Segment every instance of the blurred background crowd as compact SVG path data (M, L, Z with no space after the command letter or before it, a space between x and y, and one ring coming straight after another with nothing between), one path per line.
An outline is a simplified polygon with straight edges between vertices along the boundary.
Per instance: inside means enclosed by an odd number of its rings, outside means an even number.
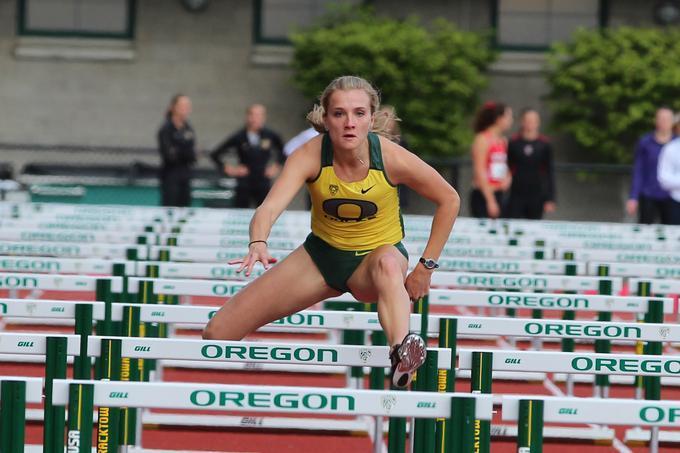
M0 125L0 193L3 197L20 196L12 190L20 188L30 199L75 202L254 207L263 199L289 154L315 134L303 120L321 89L338 74L358 74L372 81L402 121L394 125L402 145L434 165L459 190L464 201L463 214L478 216L679 223L679 161L674 129L680 104L680 31L680 1L591 0L418 0L345 0L254 0L235 2L211 0L0 0L0 103L3 107ZM428 213L432 209L404 191L402 207L406 213ZM292 208L305 208L305 198L300 194Z

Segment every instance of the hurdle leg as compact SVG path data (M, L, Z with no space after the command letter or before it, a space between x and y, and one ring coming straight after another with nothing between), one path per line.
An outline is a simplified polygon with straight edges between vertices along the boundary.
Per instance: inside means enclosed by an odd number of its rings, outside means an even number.
M416 374L415 379L412 385L413 390L420 391L436 391L436 386L433 381L436 379L436 367L432 377L426 370L430 363L431 357L431 353L427 355L426 362ZM418 420L412 417L410 420L410 434L411 452L420 451L430 451L424 449L425 439L428 434L420 435L418 431L424 431L428 425L425 422L432 420ZM429 298L427 295L418 299L414 304L413 311L420 315L421 324L420 329L420 335L427 346L429 325Z
M120 426L120 409L112 407L98 407L98 414L97 437L97 453L110 452L116 452L119 446ZM102 380L120 380L121 370L121 340L117 339L103 339L101 345Z
M471 393L480 393L489 394L492 390L492 372L493 354L489 352L472 352L472 358ZM480 447L475 452L482 453L490 453L490 421L480 420L475 419L475 444Z
M475 448L476 442L475 425L476 427L475 407L476 403L474 397L451 397L451 413L450 417L447 421L447 425L451 427L448 431L446 443L447 447L444 451L447 453L471 453L479 451Z
M124 408L120 409L121 417L121 444L126 445L141 445L141 441L136 437L138 421L141 421L138 408ZM123 309L123 325L124 329L123 334L130 337L135 337L139 336L140 324L140 311L139 307L128 306ZM121 359L120 379L123 381L140 381L140 372L139 359L132 359L125 357Z
M572 338L564 338L561 342L561 348L562 352L575 352L575 340ZM572 374L567 374L566 377L565 388L567 396L574 396L574 378ZM570 276L575 276L577 273L577 269L575 264L567 264L565 267L565 275ZM562 320L574 321L576 317L576 311L564 311L562 314ZM563 255L565 260L574 260L573 252L567 252ZM575 293L575 291L566 291L565 294L570 294Z
M74 451L70 448L77 447L77 453L91 453L92 448L93 406L94 389L92 384L69 384L69 409L67 439L68 449L69 452Z
M95 327L96 335L105 336L115 335L114 326L112 319L112 307L113 299L111 291L111 281L107 279L98 279L96 282L96 300L105 302L105 311L104 320L98 321ZM100 379L102 372L101 357L97 357L95 360L95 379Z
M45 453L62 453L64 448L65 407L55 406L52 404L53 384L53 379L65 379L67 367L67 340L63 337L48 337L46 348L45 389L43 443Z
M389 421L388 444L388 453L405 453L406 439L406 419L401 417L390 417ZM392 387L392 390L398 391L402 391L404 390Z
M439 329L439 347L451 349L451 362L448 369L442 369L438 370L437 392L448 392L455 392L455 373L457 341L457 319L453 318L440 318ZM438 453L444 453L449 447L447 440L448 432L451 428L449 419L437 419L435 431L436 438L434 451Z
M374 449L373 450L374 453L383 453L384 441L383 416L375 416L375 422L373 440ZM372 368L370 374L370 388L374 390L384 390L385 384L385 369L381 368ZM373 331L371 335L372 344L376 346L387 346L386 334L382 331Z
M92 364L91 359L88 354L88 337L92 334L93 316L93 307L89 304L80 304L75 307L75 333L80 336L80 348L79 355L74 358L74 379L91 379Z
M609 386L610 384L608 375L596 375L595 378L594 397L608 398L609 393ZM611 353L611 342L608 340L595 340L595 353ZM599 294L608 295L612 295L612 280L604 279L599 281ZM611 322L612 318L612 312L600 312L598 315L598 321L605 322ZM598 266L598 276L604 277L608 276L609 272L608 266Z
M517 449L517 453L542 453L543 449L543 408L544 402L540 400L520 400L518 424Z
M25 381L2 381L0 388L0 451L10 453L24 453L26 413L26 385Z
M650 400L661 400L661 378L657 376L644 376L645 388L645 399ZM648 310L646 322L655 323L659 323L663 322L663 302L658 300L650 300L648 303ZM659 426L652 426L650 430L651 434L650 441L650 452L654 453L658 452L659 446ZM661 342L648 342L646 353L652 355L661 355L663 351L663 346Z

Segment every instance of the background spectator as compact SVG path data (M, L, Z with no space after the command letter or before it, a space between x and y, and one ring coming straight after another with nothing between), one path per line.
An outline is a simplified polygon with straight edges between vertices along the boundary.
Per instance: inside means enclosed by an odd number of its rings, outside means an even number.
M473 187L470 200L471 213L475 217L483 218L487 217L496 218L500 216L503 203L503 196L511 184L511 178L507 164L507 141L503 135L512 125L512 110L503 103L486 102L477 113L474 123L474 130L476 134L472 145Z
M659 182L662 188L669 191L671 198L668 203L668 223L674 225L680 225L680 138L676 138L663 147L659 157L658 170L658 176Z
M265 127L266 117L266 108L260 104L253 104L247 110L245 127L237 131L211 152L211 157L220 171L228 176L238 178L236 193L235 206L241 208L248 208L252 199L256 207L260 205L268 193L271 186L271 179L277 176L285 159L283 152L283 144L279 134ZM232 165L224 160L224 155L236 150L238 161L238 165Z
M191 100L187 95L177 94L172 99L168 108L165 121L158 132L158 142L161 161L160 181L161 189L161 202L163 206L169 206L186 207L191 205L191 168L196 161L195 144L195 133L188 120L192 110Z
M520 116L520 131L512 137L508 145L508 163L512 176L507 212L509 218L541 219L544 213L555 212L555 188L553 164L553 154L551 145L546 137L540 134L541 119L537 111L533 109L525 109Z
M639 141L636 147L630 195L626 205L626 211L631 216L638 212L638 222L648 224L656 222L657 218L663 223L669 223L671 201L670 194L659 183L657 175L658 162L662 147L674 138L673 131L673 113L669 108L663 107L656 110L655 123L655 130L643 136Z

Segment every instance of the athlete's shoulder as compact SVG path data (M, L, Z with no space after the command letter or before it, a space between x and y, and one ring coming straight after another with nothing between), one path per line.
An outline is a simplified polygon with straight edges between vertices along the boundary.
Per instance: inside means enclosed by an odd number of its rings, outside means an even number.
M286 159L286 166L290 166L305 174L306 179L312 177L318 173L321 161L321 136L313 138L299 147L299 148Z

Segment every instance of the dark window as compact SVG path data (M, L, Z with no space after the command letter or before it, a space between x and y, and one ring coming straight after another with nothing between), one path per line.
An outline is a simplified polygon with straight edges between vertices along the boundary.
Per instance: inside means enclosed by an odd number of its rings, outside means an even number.
M502 49L533 50L546 50L553 42L568 40L578 28L598 28L606 25L606 0L495 0L492 20L495 29L496 45Z
M136 0L17 0L18 16L18 30L20 35L78 37L91 37L133 39L134 35L134 24Z
M256 43L289 44L289 34L297 28L310 25L318 18L327 12L329 4L338 4L337 0L254 0L254 39ZM360 5L366 0L344 0L342 4L353 4Z

